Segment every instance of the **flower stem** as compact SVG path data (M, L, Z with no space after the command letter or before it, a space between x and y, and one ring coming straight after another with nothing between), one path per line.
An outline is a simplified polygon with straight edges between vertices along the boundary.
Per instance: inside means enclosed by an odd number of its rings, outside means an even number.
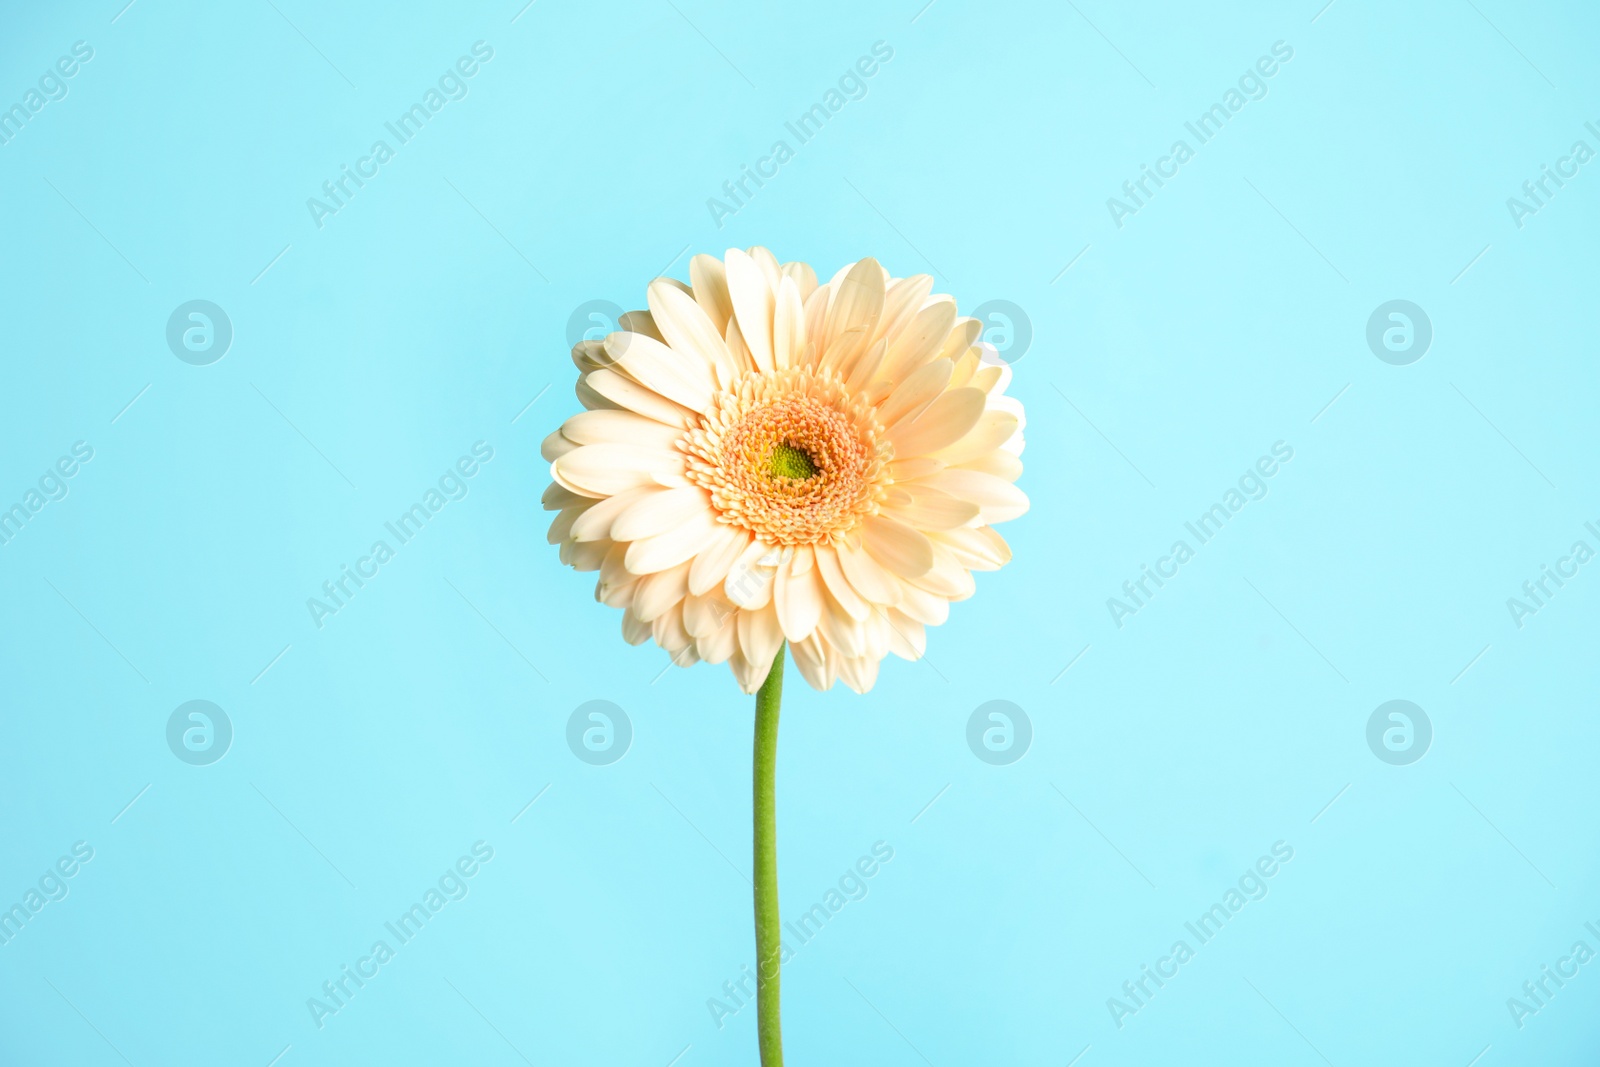
M781 643L769 672L756 697L753 768L754 876L754 901L757 954L758 1035L761 1067L783 1067L780 1013L781 928L778 897L775 798L775 778L779 715L786 650Z

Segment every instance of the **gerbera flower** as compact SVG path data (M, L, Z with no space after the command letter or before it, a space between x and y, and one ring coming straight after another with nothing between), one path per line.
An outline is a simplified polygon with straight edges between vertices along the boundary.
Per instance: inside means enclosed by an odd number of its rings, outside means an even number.
M1029 501L1013 484L1021 472L1023 409L1004 393L1011 371L980 338L981 322L959 317L953 298L933 294L929 275L893 278L871 257L848 265L823 286L806 263L779 263L767 248L693 258L689 286L665 277L648 286L648 310L624 314L620 331L573 348L583 412L570 418L542 445L554 482L543 496L546 509L558 511L548 533L567 565L599 572L596 599L623 610L623 634L634 645L653 638L680 665L727 662L745 693L757 692L786 639L805 681L820 690L840 679L859 693L871 688L887 652L915 660L925 652L925 628L944 622L951 604L974 592L973 571L1002 567L1011 551L992 525L1024 514Z

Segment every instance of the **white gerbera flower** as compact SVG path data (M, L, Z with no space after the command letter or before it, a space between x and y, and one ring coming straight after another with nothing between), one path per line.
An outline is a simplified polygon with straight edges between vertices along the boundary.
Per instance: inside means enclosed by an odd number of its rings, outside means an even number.
M861 259L821 286L806 263L780 264L765 247L693 258L690 286L662 277L648 287L649 310L624 314L621 331L573 348L584 412L569 418L542 446L555 483L544 494L544 507L559 512L548 531L565 564L600 572L596 599L624 610L623 634L633 644L652 638L680 665L727 662L745 693L760 688L785 638L807 683L826 690L839 678L859 693L871 688L886 652L915 660L925 651L925 627L944 622L951 603L973 594L973 570L997 570L1011 555L993 524L1022 515L1029 501L1013 484L1021 472L1023 408L1004 392L1011 370L979 339L980 321L959 317L952 297L931 294L931 277L892 278L873 258Z

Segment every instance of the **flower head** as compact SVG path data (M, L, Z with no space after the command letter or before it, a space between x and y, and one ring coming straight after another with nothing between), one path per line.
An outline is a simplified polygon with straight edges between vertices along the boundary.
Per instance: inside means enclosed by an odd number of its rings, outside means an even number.
M981 323L958 315L951 297L931 294L931 277L892 278L874 259L860 259L820 287L809 265L779 262L760 247L692 259L690 287L664 277L649 285L647 310L624 314L619 331L573 348L583 407L543 442L554 482L543 496L545 509L557 511L548 536L569 566L599 572L596 599L624 610L623 632L632 644L653 638L680 665L727 662L746 693L758 689L784 639L808 684L826 690L838 678L860 693L870 688L888 651L915 660L925 650L925 627L945 621L950 603L973 594L972 570L997 570L1011 554L992 524L1024 514L1029 501L1013 484L1021 472L1023 410L1004 390L1011 372L979 338Z

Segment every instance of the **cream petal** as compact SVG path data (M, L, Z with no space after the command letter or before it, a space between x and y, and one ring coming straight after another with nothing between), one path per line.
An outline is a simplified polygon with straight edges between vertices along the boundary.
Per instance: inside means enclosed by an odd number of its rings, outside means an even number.
M572 540L583 542L602 540L614 540L611 536L611 527L616 517L637 502L652 496L663 495L672 491L653 486L621 492L595 503L573 523L570 536Z
M857 357L849 368L846 386L852 393L862 393L877 376L886 353L887 341L882 339L870 343Z
M702 359L678 352L659 341L642 334L616 332L606 338L606 353L614 359L615 367L652 391L694 412L703 413L708 408L714 387L710 365Z
M687 564L714 531L715 521L707 512L691 517L672 530L631 543L627 549L626 563L628 570L640 574L646 574L684 565L685 589L687 581Z
M626 582L608 582L604 576L608 567L604 559L600 568L602 576L596 585L594 596L596 601L610 607L626 610L631 607L640 577L629 575ZM581 543L580 547L594 546L597 542ZM570 543L576 546L580 543Z
M882 375L893 381L899 381L915 370L938 356L940 348L949 335L956 318L956 304L947 297L940 297L919 310L908 327L892 338L882 369Z
M950 549L934 541L934 564L926 574L905 580L920 589L951 601L965 600L975 592L975 581L970 573L956 558Z
M842 657L859 657L867 654L867 644L866 625L842 612L823 611L819 617L817 631L829 645L839 650Z
M798 574L793 560L780 567L774 584L773 601L784 636L792 642L802 640L810 635L816 628L824 607L824 592L821 578L815 567L810 567Z
M901 577L914 577L926 572L932 565L932 548L927 538L920 532L896 520L881 514L867 519L863 526L863 544L869 554L888 571Z
M866 655L871 658L880 660L888 655L892 636L889 620L889 612L895 609L875 609L863 622L866 641Z
M626 582L607 582L603 577L597 585L595 595L597 601L611 607L626 608L632 604L640 578L631 574ZM606 542L567 542L574 547L588 547L610 543ZM605 568L605 561L602 560L601 567L602 573Z
M950 601L943 597L936 595L908 582L905 589L905 594L897 609L904 614L926 625L941 625L948 617Z
M557 483L552 482L545 490L541 498L542 505L544 510L559 510L571 507L585 501L593 501L592 497L586 497L576 494Z
M996 409L1010 412L1018 419L1019 425L1025 426L1025 415L1023 406L1020 400L1011 396L1001 394L990 397L988 404L989 409Z
M878 336L892 341L907 329L926 302L935 281L930 275L920 274L893 281L886 291L884 308L877 332Z
M819 348L824 351L823 365L846 370L872 340L884 305L885 291L882 268L875 259L867 257L854 264L836 287L827 313L822 336L815 339Z
M838 663L840 659L837 649L813 633L810 638L790 646L795 652L795 666L811 688L826 691L833 688L838 678Z
M620 410L622 406L601 395L588 383L586 378L580 378L574 388L574 392L581 405L587 410ZM663 400L663 404L668 403Z
M739 607L754 610L765 606L770 600L775 572L779 562L776 550L753 538L734 561L724 582L724 594Z
M635 617L631 611L625 611L622 620L622 630L625 640L631 645L639 645L650 639L652 635L652 629L649 623Z
M809 685L816 690L825 691L831 687L835 679L834 672L829 669L827 646L815 637L791 645L792 657L796 667Z
M671 469L663 468L651 471L651 477L657 486L668 488L682 488L691 484L681 469L675 467Z
M982 389L987 394L994 395L999 391L999 387L1005 373L1005 365L985 365L973 374L969 384L976 388Z
M937 359L920 367L900 381L879 408L877 418L886 428L914 418L943 393L947 386L954 366L948 360Z
M573 522L587 510L601 502L586 500L584 506L574 506L563 510L554 517L547 532L547 544L558 545L569 538Z
M698 660L692 649L692 639L684 626L682 616L682 600L652 619L652 635L657 644L669 653L674 665L686 668Z
M904 659L914 661L920 659L925 654L926 644L926 632L923 624L905 615L897 609L888 609L885 616L889 624L890 640L889 650Z
M702 597L689 593L682 602L683 623L686 631L696 641L718 629L721 621L717 616L714 609L715 597Z
M952 375L951 388L963 387L971 385L974 375L981 367L981 351L978 347L974 346L961 355L955 358L955 369Z
M852 586L864 600L876 605L891 605L897 603L902 593L902 585L860 545L842 542L834 547L843 572Z
M737 317L731 317L728 322L725 342L732 357L741 370L741 373L758 369L749 348L744 339L740 329Z
M636 588L630 611L642 621L651 621L681 602L688 594L687 582L688 566L687 562L676 566L642 576Z
M862 351L872 342L869 326L864 323L849 330L831 335L818 360L818 366L847 380L861 358ZM883 361L881 356L877 363L882 369Z
M723 582L735 562L752 541L751 535L743 529L719 523L718 528L695 558L690 573L690 590L697 595L709 593Z
M822 337L829 304L832 296L832 289L828 284L815 289L804 302L805 318L805 335L813 347L813 351L819 360L822 355L821 346L815 342Z
M1029 497L1009 481L979 471L951 468L933 475L916 484L936 487L953 496L979 506L981 522L986 525L1012 520L1026 513L1029 507Z
M760 266L747 254L737 249L729 249L726 254L725 266L734 315L745 343L748 347L756 370L767 371L774 370L772 343L775 294Z
M579 445L611 443L616 444L628 444L669 451L674 450L678 441L684 434L682 427L669 425L630 411L612 409L582 412L567 419L562 425L560 432L569 440Z
M702 659L707 663L718 664L728 661L737 649L737 626L734 616L735 609L728 605L729 613L722 626L709 635L697 639L697 649Z
M575 450L580 445L564 435L562 431L558 429L545 437L541 443L541 457L547 461L553 461Z
M714 325L697 302L681 289L658 280L649 287L648 296L652 312L666 342L675 353L698 356L710 368L715 385L721 388L729 387L741 371L728 350L722 329Z
M941 461L928 457L912 457L907 459L893 461L889 466L889 473L895 484L916 480L945 469L945 464Z
M786 277L781 280L777 293L774 316L773 353L775 366L780 370L799 365L799 358L806 342L804 330L804 310L796 283L791 279Z
M966 525L981 514L979 504L924 483L909 483L896 487L909 496L905 502L885 505L882 512L916 529L947 529Z
M815 346L808 341L800 348L799 352L791 357L793 368L815 370L817 364L817 355Z
M1012 453L999 448L991 452L961 464L960 469L979 471L1012 482L1016 481L1024 471L1022 461Z
M850 371L854 366L862 347L867 341L867 327L863 325L832 337L825 348L822 348L816 366L825 373L836 374L843 378L848 378Z
M737 616L739 644L745 659L753 664L771 664L783 640L783 635L776 610L771 603L759 610L741 610Z
M1011 560L1011 551L1008 544L1000 533L991 527L983 527L975 531L991 546L991 550L1002 565Z
M718 594L696 595L691 592L684 602L684 625L689 634L698 640L708 638L722 629L737 609Z
M816 567L833 601L846 613L856 619L865 618L871 610L870 606L849 581L845 575L836 550L831 546L818 545L814 549Z
M719 334L725 335L727 324L733 313L727 287L725 269L722 262L711 255L697 254L690 261L690 277L693 296Z
M816 650L816 655L821 659L824 671L820 688L824 691L831 688L838 678L838 669L841 658L837 650L829 645L818 636L814 634L811 639L800 643L802 648L809 646L814 646Z
M729 656L728 661L731 670L742 691L747 694L754 694L764 682L772 664L770 660L760 665L750 663L741 652L736 650Z
M671 655L672 665L683 668L692 666L701 660L695 645L691 640L690 644L685 645ZM657 643L667 647L658 634ZM656 627L661 628L661 620L657 620Z
M994 385L989 391L995 394L1004 394L1012 380L1014 373L1009 363L1002 362L993 368L999 371L1000 373Z
M689 486L642 495L615 518L611 525L610 536L616 541L633 541L664 534L698 516L711 516L710 495L701 487Z
M571 350L571 357L574 364L583 373L610 365L610 359L604 353L603 339L582 339Z
M991 527L978 527L943 531L934 531L929 534L930 539L948 549L962 566L975 570L990 571L997 570L1011 560L1011 552L1003 537Z
M977 342L983 328L982 322L974 318L957 318L950 332L943 342L940 354L953 360L957 359Z
M898 459L924 455L937 455L939 451L956 443L978 424L984 413L986 395L977 389L961 388L943 393L915 418L898 424L887 432Z
M776 292L782 277L781 266L773 253L767 248L763 246L753 246L745 250L752 261L760 268L770 287Z
M879 672L880 658L873 657L842 658L839 665L839 679L857 694L864 694L872 688L876 681Z
M610 546L609 542L594 542L580 543L568 541L562 544L560 551L561 562L580 572L588 572L598 570Z
M695 413L689 409L672 401L615 370L601 369L589 373L583 380L583 384L614 405L629 410L667 425L685 428Z
M818 282L814 269L808 264L800 261L795 261L783 264L782 269L783 276L794 279L803 305L806 301L817 288Z
M562 456L551 464L552 476L562 485L581 495L607 496L645 486L659 484L676 476L681 483L684 460L683 454L622 444L595 444L580 447Z
M638 576L630 574L625 567L626 546L612 543L604 558L600 571L600 586L618 586L634 582ZM603 599L601 590L597 587L597 598Z
M665 341L651 313L644 310L633 310L622 313L617 324L621 331L641 334L659 341ZM603 341L601 357L608 366L612 358L603 352Z
M947 447L933 453L933 457L953 466L960 465L1002 447L1016 435L1020 425L1016 415L1006 411L990 409L982 412L976 423L963 437Z

